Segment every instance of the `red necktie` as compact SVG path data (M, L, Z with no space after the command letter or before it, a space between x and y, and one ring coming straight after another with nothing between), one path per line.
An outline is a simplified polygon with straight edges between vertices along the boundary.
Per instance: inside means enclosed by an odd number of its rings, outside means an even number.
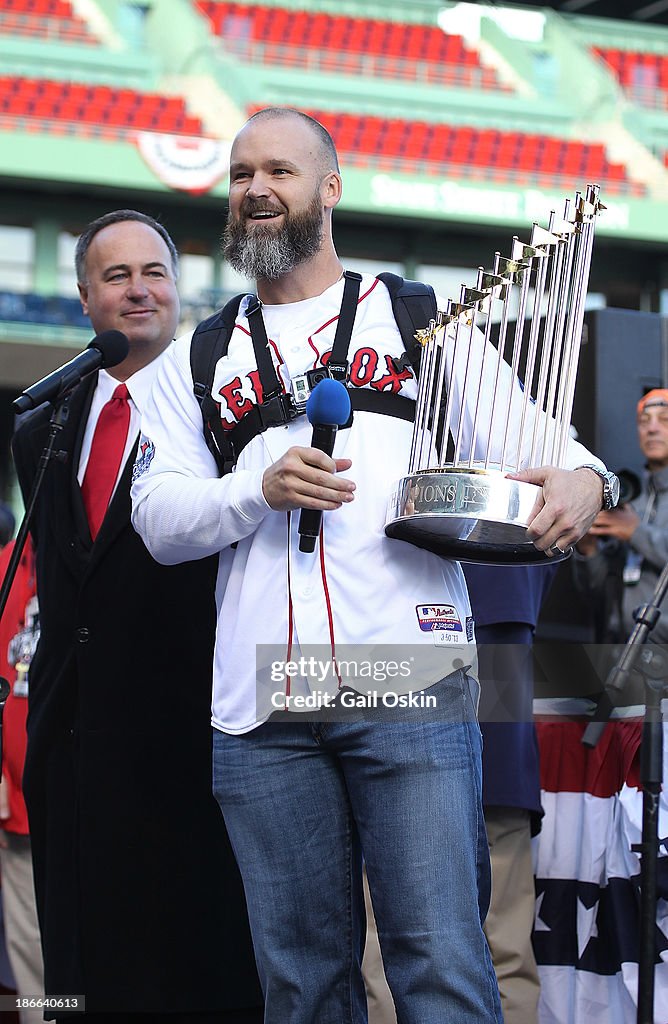
M126 386L123 382L117 386L110 400L103 406L94 432L90 454L82 485L82 494L92 538L95 539L103 520L116 483L126 443L130 419L129 393Z

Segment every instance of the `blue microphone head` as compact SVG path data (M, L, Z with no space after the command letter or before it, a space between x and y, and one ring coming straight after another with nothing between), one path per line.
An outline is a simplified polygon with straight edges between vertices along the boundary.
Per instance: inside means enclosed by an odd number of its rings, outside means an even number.
M310 423L314 425L319 424L337 426L342 426L347 422L350 416L351 408L350 398L347 389L343 383L332 378L324 378L315 386L308 399L306 405L306 414Z

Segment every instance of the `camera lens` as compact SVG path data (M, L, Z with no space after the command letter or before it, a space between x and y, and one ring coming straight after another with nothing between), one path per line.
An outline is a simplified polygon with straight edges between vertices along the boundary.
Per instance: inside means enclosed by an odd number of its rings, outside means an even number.
M309 386L311 390L321 381L329 376L328 371L324 368L319 368L308 371L306 374Z
M619 504L622 505L634 500L641 493L641 481L637 474L630 470L626 469L619 469L616 474L619 478L620 488Z

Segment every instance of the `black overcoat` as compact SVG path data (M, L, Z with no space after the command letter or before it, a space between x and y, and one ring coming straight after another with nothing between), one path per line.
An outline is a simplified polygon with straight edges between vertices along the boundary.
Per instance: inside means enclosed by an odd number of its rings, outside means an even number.
M43 939L47 994L85 994L88 1012L182 1012L256 1006L261 1003L240 880L220 811L211 793L211 679L215 616L215 558L165 568L153 560L130 524L130 458L94 545L91 540L76 474L83 433L95 383L90 377L71 395L68 420L57 443L58 456L48 467L34 522L41 637L30 673L28 744L24 781L32 841L38 910ZM39 410L19 428L13 442L22 494L27 497L48 429L48 409Z

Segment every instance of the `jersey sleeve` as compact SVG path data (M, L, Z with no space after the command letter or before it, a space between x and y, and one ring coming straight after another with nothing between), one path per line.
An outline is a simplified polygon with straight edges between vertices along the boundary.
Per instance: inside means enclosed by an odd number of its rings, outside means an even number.
M220 478L215 461L205 442L201 409L194 395L189 359L190 336L176 341L165 354L155 377L152 390L142 415L141 434L132 483L132 522L152 556L162 564L174 564L211 555L252 533L270 510L262 491L263 466L239 470Z

